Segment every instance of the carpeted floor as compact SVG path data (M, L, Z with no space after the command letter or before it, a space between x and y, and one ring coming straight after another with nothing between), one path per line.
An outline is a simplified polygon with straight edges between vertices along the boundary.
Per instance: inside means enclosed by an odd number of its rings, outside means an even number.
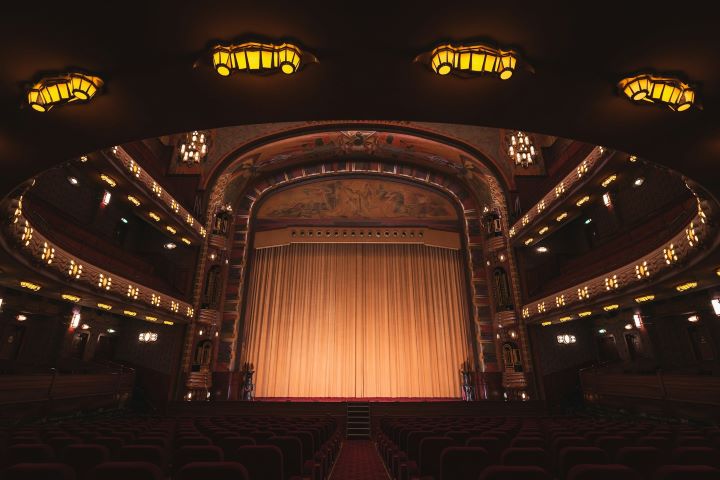
M380 457L373 443L369 440L344 440L341 452L332 472L330 480L390 480Z

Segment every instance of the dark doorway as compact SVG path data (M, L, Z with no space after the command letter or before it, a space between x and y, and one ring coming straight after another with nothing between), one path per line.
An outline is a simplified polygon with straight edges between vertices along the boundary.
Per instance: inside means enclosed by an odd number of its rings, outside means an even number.
M94 354L94 360L101 361L108 361L112 359L114 355L115 343L115 337L103 334L100 334L98 340Z
M620 358L616 343L615 337L611 335L597 337L598 350L599 354L599 358L601 362L614 362L619 360Z
M693 350L696 360L700 362L713 360L715 356L708 333L705 328L706 327L693 325L688 327L689 334Z
M636 360L640 351L640 346L638 337L634 334L626 334L625 337L629 358L632 362Z
M3 333L0 346L0 359L5 360L13 361L17 360L22 344L25 332L25 327L21 325L8 325Z
M75 334L72 341L71 356L82 360L84 356L86 346L89 339L89 333L84 332L80 332Z

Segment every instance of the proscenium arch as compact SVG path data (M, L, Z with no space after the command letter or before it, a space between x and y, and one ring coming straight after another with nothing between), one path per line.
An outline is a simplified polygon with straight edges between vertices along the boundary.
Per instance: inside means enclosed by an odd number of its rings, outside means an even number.
M292 141L310 143L322 135L336 135L342 132L353 131L369 131L381 134L403 136L421 143L428 148L429 153L435 156L436 161L416 155L414 160L405 160L429 168L434 165L435 169L466 183L466 187L472 188L464 177L469 173L465 163L477 168L479 173L494 183L493 199L502 208L504 216L507 216L508 192L514 189L514 179L506 159L495 159L489 152L485 152L459 138L455 138L444 132L435 131L427 127L422 129L419 125L408 126L406 122L379 122L375 121L343 122L318 122L302 127L293 126L279 132L257 137L233 148L211 167L211 171L206 175L201 186L206 190L208 210L210 214L220 201L214 187L219 183L225 183L220 178L245 163L248 169L254 168L265 173L274 172L286 167L291 162L279 162L271 164L267 162L256 162L263 153L285 142ZM293 166L318 160L312 158L313 152L309 151L291 158ZM338 147L334 155L343 156L347 154ZM381 155L375 158L392 159L392 155ZM456 161L447 160L456 156Z

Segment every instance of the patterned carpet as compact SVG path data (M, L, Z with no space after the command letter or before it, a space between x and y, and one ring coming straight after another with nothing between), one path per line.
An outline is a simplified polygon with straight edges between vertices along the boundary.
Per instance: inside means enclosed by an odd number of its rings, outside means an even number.
M345 440L342 446L342 450L331 474L330 480L390 480L380 457L373 443L368 440Z

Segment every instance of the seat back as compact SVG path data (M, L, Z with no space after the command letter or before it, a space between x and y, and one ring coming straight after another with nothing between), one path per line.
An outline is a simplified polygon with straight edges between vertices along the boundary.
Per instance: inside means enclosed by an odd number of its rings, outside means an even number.
M184 465L195 462L224 462L224 455L222 450L220 447L209 445L192 445L182 447L177 450L176 457L173 467L175 471L181 469Z
M97 466L90 471L90 480L163 480L164 476L162 471L157 465L147 462L106 462Z
M201 462L194 462L184 465L173 478L177 480L247 480L250 478L246 469L242 464L235 462L207 461Z
M570 480L643 480L643 476L639 473L628 466L615 464L592 465L584 464L582 465L577 465L570 469L567 479Z
M545 470L539 467L529 466L505 466L493 465L486 468L479 477L479 480L551 480L551 475Z
M708 447L677 447L672 452L671 456L673 464L680 465L703 465L720 468L720 455L715 449Z
M19 463L7 469L3 473L3 478L7 480L76 480L76 476L74 470L70 466L59 463Z
M616 463L628 466L642 474L645 478L649 479L657 469L663 462L661 451L657 447L643 446L634 446L630 447L624 447L618 450L615 459Z
M302 474L303 459L302 444L298 438L289 436L276 436L267 440L267 444L277 446L282 451L283 459L283 467L285 478Z
M108 449L102 445L88 444L78 444L66 446L62 453L62 459L64 463L72 467L77 475L78 479L85 479L88 475L91 469L96 466L109 460L110 455Z
M241 463L246 469L251 479L276 480L284 480L283 461L283 453L279 447L272 445L250 445L239 447L235 452L232 460Z
M418 463L421 475L427 475L439 479L441 466L441 456L445 448L455 445L455 441L449 437L437 436L439 437L425 437L420 443Z
M442 451L440 459L440 480L476 480L485 467L491 463L491 458L487 451L481 447L468 447L450 446Z
M154 464L163 471L166 467L167 461L166 452L161 447L154 445L128 445L120 448L115 456L115 460L127 462L144 462Z
M720 476L720 469L715 468L703 465L666 465L659 468L655 473L652 480L717 480Z
M559 473L561 479L567 478L568 473L571 468L577 465L584 464L605 464L609 462L605 451L597 447L565 447L560 451L559 462Z
M218 445L222 448L225 458L228 459L233 458L233 457L238 447L250 445L255 445L256 443L254 438L245 436L237 436L235 437L228 437L223 439L219 441Z
M501 462L503 465L516 466L538 466L545 469L549 469L550 466L547 451L543 448L536 447L518 448L511 447L504 450L501 456Z
M7 465L13 465L21 463L37 463L52 462L55 458L53 450L51 446L43 444L14 444L9 447L7 453Z

